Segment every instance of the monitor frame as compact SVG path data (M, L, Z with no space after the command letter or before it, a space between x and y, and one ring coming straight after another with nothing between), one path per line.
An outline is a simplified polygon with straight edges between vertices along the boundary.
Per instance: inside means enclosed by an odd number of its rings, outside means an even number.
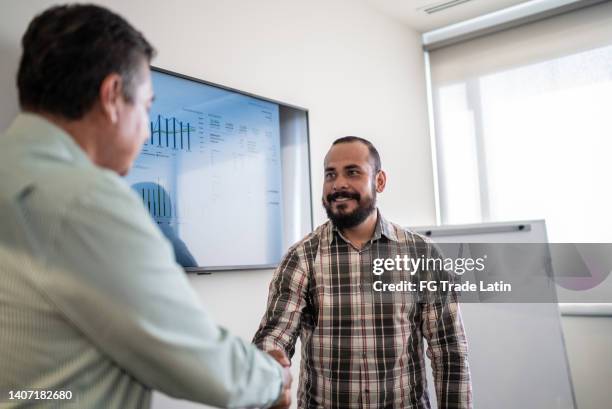
M310 210L308 215L310 232L314 227L314 221L312 183L312 169L310 145L310 121L308 109L300 106L265 97L252 93L209 81L176 72L156 66L150 65L151 71L168 75L235 93L268 102L278 104L280 106L303 112L305 116L306 125L305 129L308 181L308 199ZM265 270L277 268L277 264L265 264L261 265L244 265L210 266L183 267L186 273L207 274L211 274L214 272L252 270Z

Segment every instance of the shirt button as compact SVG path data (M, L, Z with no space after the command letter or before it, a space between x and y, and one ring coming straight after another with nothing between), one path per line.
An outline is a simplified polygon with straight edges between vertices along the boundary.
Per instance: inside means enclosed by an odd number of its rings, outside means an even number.
M362 357L364 360L367 356L367 354L366 353L362 353Z
M365 389L364 392L364 393L369 394L370 390L369 392L369 389Z

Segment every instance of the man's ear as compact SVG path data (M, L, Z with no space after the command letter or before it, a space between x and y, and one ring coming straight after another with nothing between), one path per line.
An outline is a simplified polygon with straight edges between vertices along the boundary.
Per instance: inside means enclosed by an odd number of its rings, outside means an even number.
M113 73L104 78L100 86L100 105L103 113L113 124L117 123L119 116L119 104L123 102L123 89L122 79L119 74Z
M377 173L375 182L376 190L377 193L381 193L384 191L386 184L387 178L386 173L382 170L381 170Z

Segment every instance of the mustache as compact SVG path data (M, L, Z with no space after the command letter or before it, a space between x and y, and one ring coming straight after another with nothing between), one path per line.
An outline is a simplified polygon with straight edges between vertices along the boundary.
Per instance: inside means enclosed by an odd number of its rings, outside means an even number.
M341 191L337 192L331 193L326 196L327 202L330 203L340 198L354 199L355 200L359 202L360 200L360 194L355 192L352 192Z

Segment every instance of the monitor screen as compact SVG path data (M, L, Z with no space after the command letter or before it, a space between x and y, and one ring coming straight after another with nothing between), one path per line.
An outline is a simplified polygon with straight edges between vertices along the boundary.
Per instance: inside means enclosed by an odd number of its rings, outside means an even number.
M161 70L153 69L152 75L155 97L150 116L150 134L126 179L142 200L145 207L173 245L177 262L184 267L243 267L272 266L279 262L282 250L282 199L279 104Z

